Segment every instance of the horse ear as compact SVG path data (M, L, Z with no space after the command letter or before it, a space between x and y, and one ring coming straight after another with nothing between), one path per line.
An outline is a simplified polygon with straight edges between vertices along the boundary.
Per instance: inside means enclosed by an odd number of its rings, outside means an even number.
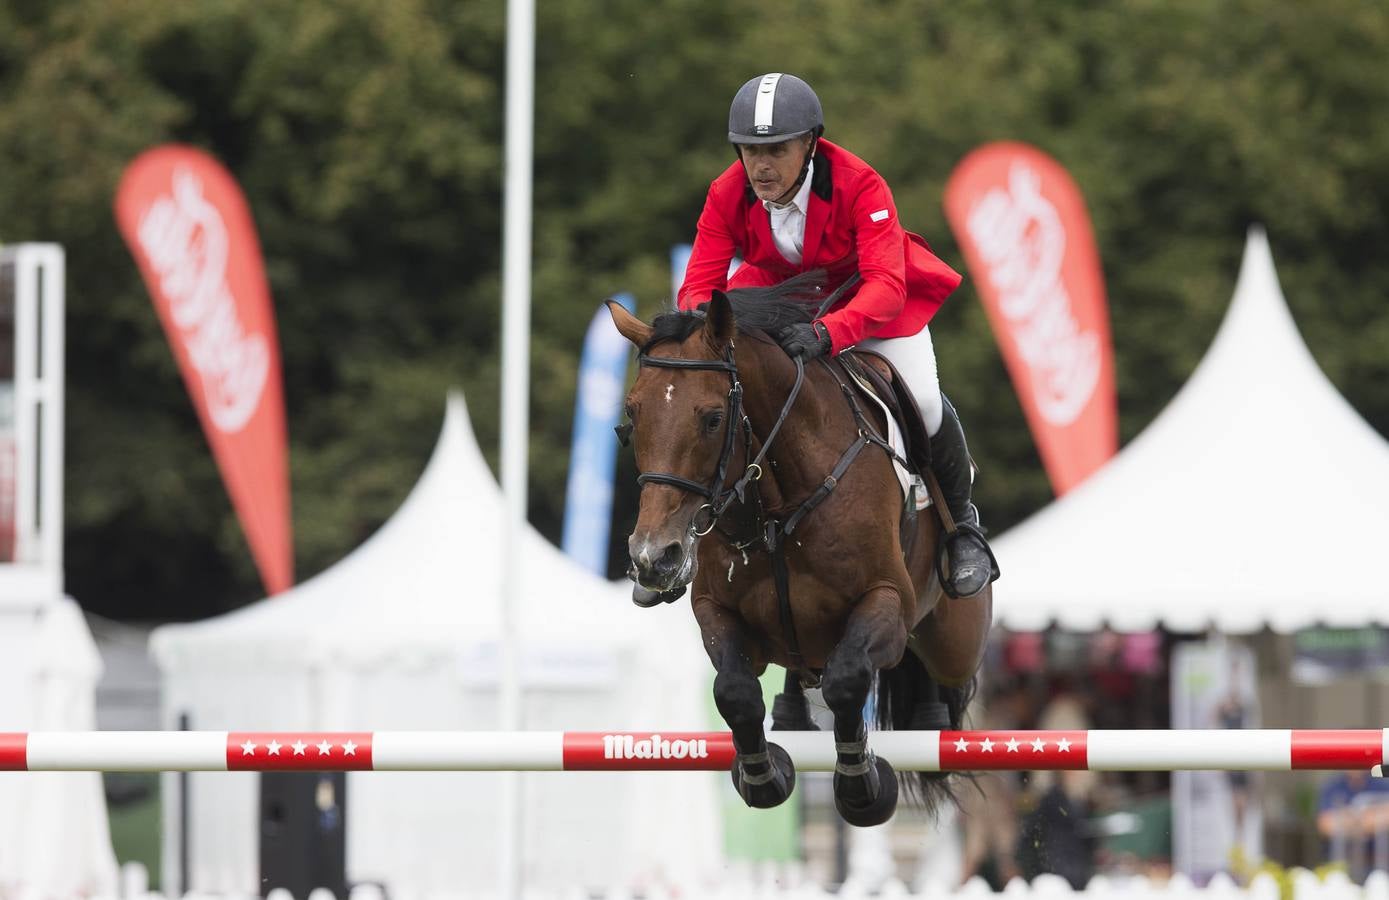
M722 347L734 338L736 331L736 323L731 303L724 292L714 290L706 309L705 332L714 347Z
M639 348L645 346L652 334L652 327L631 313L615 300L608 299L605 303L609 311L615 326L620 334Z

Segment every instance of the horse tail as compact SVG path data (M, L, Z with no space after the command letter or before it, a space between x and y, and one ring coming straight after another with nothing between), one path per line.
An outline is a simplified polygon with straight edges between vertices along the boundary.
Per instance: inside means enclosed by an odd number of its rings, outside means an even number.
M950 730L963 730L965 711L975 692L977 681L976 676L960 687L947 687L937 684L914 651L907 649L896 668L879 670L875 695L877 727L881 730L940 729L940 723L921 722L922 710L935 703L945 703ZM945 802L959 805L954 790L957 774L945 772L906 772L897 774L908 799L933 817Z

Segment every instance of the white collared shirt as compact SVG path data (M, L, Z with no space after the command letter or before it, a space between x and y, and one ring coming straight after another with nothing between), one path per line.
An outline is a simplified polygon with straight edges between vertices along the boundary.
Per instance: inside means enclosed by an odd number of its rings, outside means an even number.
M814 163L813 157L807 169L805 178L795 196L787 204L779 205L772 201L762 201L769 214L771 232L777 248L784 258L796 265L801 264Z

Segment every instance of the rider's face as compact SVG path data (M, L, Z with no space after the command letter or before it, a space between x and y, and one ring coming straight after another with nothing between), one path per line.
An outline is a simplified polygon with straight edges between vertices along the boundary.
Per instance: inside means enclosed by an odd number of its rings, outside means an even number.
M812 138L808 135L773 144L751 144L739 145L740 154L751 185L758 198L763 201L786 202L790 199Z

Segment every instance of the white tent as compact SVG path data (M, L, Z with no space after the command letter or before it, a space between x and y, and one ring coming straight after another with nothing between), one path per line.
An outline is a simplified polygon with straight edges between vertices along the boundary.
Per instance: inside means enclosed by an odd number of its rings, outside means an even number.
M1249 235L1234 298L1216 338L1191 378L1163 412L1109 463L1081 485L1008 532L994 544L1004 575L995 586L996 621L1018 630L1037 630L1053 622L1074 630L1093 630L1105 623L1120 631L1148 630L1162 623L1175 630L1192 631L1212 626L1229 633L1249 633L1268 625L1280 633L1314 625L1357 626L1389 623L1389 556L1383 549L1389 526L1389 445L1354 411L1320 370L1299 334L1282 295L1265 235L1256 228ZM1327 553L1337 568L1318 565Z
M0 897L27 892L46 897L81 896L112 892L117 885L116 862L111 843L101 776L93 773L0 773ZM77 603L64 596L21 610L13 606L0 611L0 731L92 730L95 726L94 694L102 663Z
M215 620L156 630L150 646L164 673L166 728L186 713L193 729L278 730L487 730L499 727L497 698L502 497L472 435L462 397L452 397L434 456L403 506L381 530L341 562L284 594ZM630 588L593 577L529 528L524 537L523 600L519 615L526 729L587 730L700 727L708 723L710 671L686 604L641 611L630 604ZM699 878L717 864L716 791L727 782L710 773L543 773L525 776L523 853L528 884L631 885L664 878ZM348 777L347 860L349 881L382 881L393 891L457 890L494 884L499 846L496 823L501 779L485 774L354 773ZM194 775L189 828L191 888L258 894L257 784L255 775ZM166 782L165 875L172 884L178 852L175 784Z

